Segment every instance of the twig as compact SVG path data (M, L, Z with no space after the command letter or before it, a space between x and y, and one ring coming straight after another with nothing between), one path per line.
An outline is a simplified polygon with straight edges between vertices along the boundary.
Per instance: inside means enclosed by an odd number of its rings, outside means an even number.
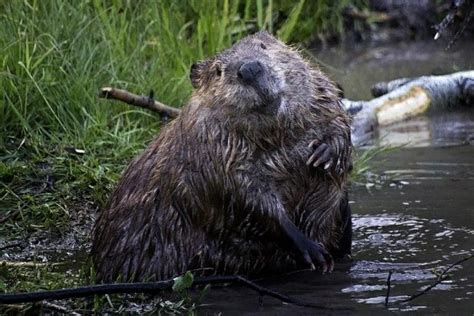
M387 279L387 287L385 301L385 307L388 307L390 294L391 284L391 277L393 272L391 271L390 270Z
M221 276L207 277L202 279L202 284L222 283L228 282L239 283L259 293L260 297L266 295L280 300L287 303L299 306L315 308L326 309L332 309L332 308L325 306L304 302L294 299L282 294L277 292L261 286L241 276Z
M114 88L110 87L105 87L100 90L99 97L102 98L119 100L128 104L133 105L154 111L162 115L166 115L173 118L177 116L180 112L180 110L169 106L157 101L150 97L137 95L124 90Z
M461 25L461 26L447 45L446 50L448 50L454 45L461 35L462 35L469 24L474 12L474 4L471 3L467 10L467 12L468 12Z
M31 268L37 267L54 266L59 266L65 264L63 263L47 263L27 262L20 262L4 261L0 261L0 266L18 268L24 267Z
M446 29L453 21L455 16L456 15L459 8L464 4L465 0L461 0L457 1L453 1L448 13L439 24L434 27L436 28L437 32L434 37L435 40L439 39L441 35Z
M437 280L435 282L424 289L404 300L400 301L400 303L403 303L411 301L418 297L422 296L442 282L449 276L445 275L454 267L460 264L473 258L474 256L474 255L470 255L470 256L463 258L452 264L445 269L443 271L440 275L439 273Z
M123 283L94 285L81 287L56 290L9 294L0 294L0 304L10 304L30 302L45 300L59 300L73 298L86 297L95 295L114 294L148 293L153 294L161 291L170 290L174 284L174 280L167 280L158 282L142 283ZM338 309L325 306L300 301L264 287L260 286L253 282L241 276L212 276L208 277L194 278L193 286L224 283L239 283L257 292L261 295L266 295L278 299L283 302L299 306L331 310Z

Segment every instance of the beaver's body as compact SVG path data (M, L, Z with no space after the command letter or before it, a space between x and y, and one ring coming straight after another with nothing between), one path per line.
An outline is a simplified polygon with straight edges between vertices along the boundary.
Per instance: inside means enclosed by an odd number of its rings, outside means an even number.
M191 77L197 90L179 117L169 124L146 150L131 163L98 220L94 231L92 256L99 281L163 279L179 275L187 270L203 268L218 274L262 275L287 271L310 264L323 266L326 271L332 268L332 259L325 249L334 254L350 253L350 214L345 198L347 176L351 150L349 121L337 98L337 92L332 83L320 72L311 68L298 54L266 33L259 33L245 39L217 56L193 67Z

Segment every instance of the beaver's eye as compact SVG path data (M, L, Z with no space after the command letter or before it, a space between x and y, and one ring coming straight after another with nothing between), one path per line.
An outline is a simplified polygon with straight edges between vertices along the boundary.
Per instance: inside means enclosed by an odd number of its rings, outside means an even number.
M266 49L267 47L264 43L260 43L260 47L263 49Z
M222 74L222 70L221 65L216 65L216 74L219 78Z

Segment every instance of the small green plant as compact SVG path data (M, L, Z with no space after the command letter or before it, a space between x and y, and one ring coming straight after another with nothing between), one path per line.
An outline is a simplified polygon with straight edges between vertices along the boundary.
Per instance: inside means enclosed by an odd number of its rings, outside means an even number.
M357 149L354 158L353 169L351 173L351 182L355 184L366 184L367 180L365 176L371 168L371 163L374 158L379 155L396 149L399 147L389 146L384 146L378 145L373 147L365 149Z
M158 304L158 308L159 312L167 314L184 313L190 314L194 314L196 310L198 302L195 302L191 296L189 295L188 290L192 285L194 281L194 275L188 270L186 273L174 279L174 283L172 287L173 292L177 293L180 298L175 301L165 300L161 300Z

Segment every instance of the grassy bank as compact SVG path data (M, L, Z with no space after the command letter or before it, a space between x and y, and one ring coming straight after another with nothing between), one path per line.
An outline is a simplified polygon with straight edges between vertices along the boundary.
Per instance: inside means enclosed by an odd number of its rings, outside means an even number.
M16 251L24 254L14 260L31 260L38 240L43 244L72 235L81 237L65 247L72 250L87 248L87 237L96 210L101 207L128 161L143 148L159 131L161 124L160 118L144 110L97 99L97 93L101 86L115 86L140 94L154 90L156 99L174 106L182 106L191 93L188 71L191 64L227 47L240 38L259 29L267 29L286 41L295 42L305 40L316 34L331 34L343 31L342 9L350 2L362 7L365 1L226 1L210 0L170 1L88 1L0 1L0 201L0 255ZM20 274L28 277L21 278L16 271L0 269L0 291L59 287L67 283L48 276L49 269L43 273Z
M90 203L100 206L128 160L141 149L160 129L160 119L148 112L123 105L98 100L97 93L100 86L111 85L139 93L146 93L153 88L157 100L176 106L183 105L192 91L188 76L189 65L221 50L247 34L263 28L268 29L285 40L301 39L316 32L327 33L342 31L342 9L349 2L315 1L219 1L64 1L53 1L12 1L0 3L0 40L2 69L0 73L0 90L2 103L0 109L0 168L1 190L0 217L3 218L13 212L22 221L8 221L0 230L9 234L19 233L24 229L51 229L59 231L66 229L74 206Z

